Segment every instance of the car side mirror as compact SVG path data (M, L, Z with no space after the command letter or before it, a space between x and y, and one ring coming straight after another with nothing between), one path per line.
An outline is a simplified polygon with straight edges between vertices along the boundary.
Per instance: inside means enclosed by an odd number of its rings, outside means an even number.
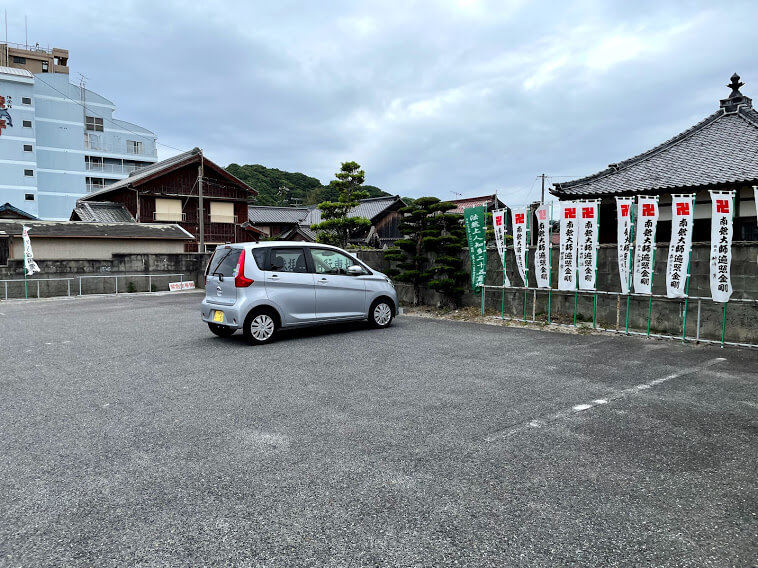
M353 276L359 276L364 274L364 271L362 267L358 265L354 265L347 268L347 274Z

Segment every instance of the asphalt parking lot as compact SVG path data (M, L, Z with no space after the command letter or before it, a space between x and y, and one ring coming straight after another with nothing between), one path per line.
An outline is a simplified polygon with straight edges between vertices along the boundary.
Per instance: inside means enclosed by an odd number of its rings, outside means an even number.
M323 328L289 333L270 346L248 347L239 334L225 340L211 335L199 317L199 293L0 302L2 357L0 412L0 560L1 566L244 566L265 568L299 566L614 566L751 567L758 564L758 352L604 335L574 335L400 316L388 330Z

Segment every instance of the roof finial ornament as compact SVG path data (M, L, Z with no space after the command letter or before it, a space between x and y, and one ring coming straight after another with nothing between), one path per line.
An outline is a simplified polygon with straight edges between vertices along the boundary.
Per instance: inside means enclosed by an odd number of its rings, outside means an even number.
M740 76L735 72L731 77L731 82L726 87L733 89L729 97L730 98L737 96L742 96L739 90L740 87L744 86L745 83L740 81Z
M738 112L740 108L752 109L752 100L741 93L739 89L745 84L740 81L740 76L735 72L731 77L731 82L726 86L732 90L729 97L720 101L720 107L726 114Z

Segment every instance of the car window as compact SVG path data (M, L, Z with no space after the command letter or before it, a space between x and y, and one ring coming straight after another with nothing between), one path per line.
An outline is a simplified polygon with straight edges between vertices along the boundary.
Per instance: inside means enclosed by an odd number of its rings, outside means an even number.
M242 249L238 248L224 248L216 248L208 268L208 274L213 276L215 275L232 276L237 266Z
M307 273L308 271L304 250L300 248L272 248L269 257L268 266L268 270L282 272Z
M265 270L267 254L269 249L264 247L265 248L256 248L252 250L253 257L256 263L257 267L261 270Z
M328 249L324 249L312 248L311 253L315 267L316 273L323 274L347 274L347 268L357 264L353 259L342 253Z

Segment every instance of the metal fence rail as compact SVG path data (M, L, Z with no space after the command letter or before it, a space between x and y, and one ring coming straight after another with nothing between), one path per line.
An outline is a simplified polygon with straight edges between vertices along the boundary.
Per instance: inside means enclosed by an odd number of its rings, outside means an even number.
M83 275L66 278L47 278L5 279L1 280L4 299L14 298L72 296L72 290L78 290L78 296L100 294L114 294L140 292L154 292L154 282L163 280L166 286L171 279L181 282L185 282L184 273L151 273L145 274ZM126 289L123 284L119 286L119 279L129 279ZM144 289L139 290L134 280L142 281ZM96 282L102 282L100 286L92 286ZM17 292L9 295L9 290ZM76 283L71 283L78 279L78 288ZM92 291L97 287L99 291Z
M481 308L484 315L486 290L498 291L502 294L500 319L533 323L546 323L569 327L578 327L576 300L580 297L593 300L592 329L600 331L643 336L713 344L754 348L758 348L758 343L726 340L727 305L733 304L758 306L758 299L748 298L733 298L722 304L717 303L721 312L721 340L708 339L701 337L703 301L714 303L711 297L697 296L690 296L683 298L670 298L666 295L656 294L649 295L641 294L603 291L583 290L567 291L536 287L483 285L481 296ZM669 303L680 303L683 309L682 316L682 333L678 335L652 332L650 325L650 311L647 317L647 332L629 330L629 300L643 301L651 304L653 300ZM598 326L597 315L597 297L616 297L617 328ZM574 297L573 323L567 324L553 321L554 315L566 316L566 314L553 314L551 300L555 297ZM510 316L506 318L504 295L506 291L524 292L523 317ZM697 313L694 336L687 334L687 315L689 302L696 302ZM539 293L543 300L547 297L547 312L544 319L538 319L537 307ZM621 329L619 317L622 313L622 299L626 302L625 315L625 327ZM531 291L531 318L527 318L529 299Z

